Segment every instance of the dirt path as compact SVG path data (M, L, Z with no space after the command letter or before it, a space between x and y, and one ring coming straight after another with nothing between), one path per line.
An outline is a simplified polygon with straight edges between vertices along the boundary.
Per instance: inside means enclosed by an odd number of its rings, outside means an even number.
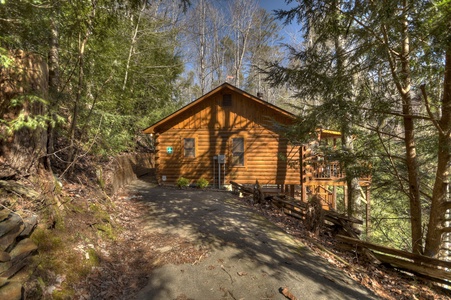
M154 252L159 253L160 258L153 262L156 268L149 270L147 286L138 293L137 299L286 299L278 290L286 287L298 299L378 299L373 293L354 282L342 272L314 254L307 248L263 217L256 214L237 200L234 196L226 192L204 191L193 189L182 190L162 187L151 187L148 182L138 180L129 186L128 192L137 196L148 212L140 227L150 239L153 236L166 237L166 243L157 244L147 241ZM186 254L192 257L185 259ZM173 260L167 260L168 255Z

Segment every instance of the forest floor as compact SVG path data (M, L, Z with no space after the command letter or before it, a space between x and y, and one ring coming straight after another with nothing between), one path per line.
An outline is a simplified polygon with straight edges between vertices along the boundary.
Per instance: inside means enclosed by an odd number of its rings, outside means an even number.
M95 189L87 189L84 185L72 183L64 186L64 190L74 197L71 206L66 205L65 225L66 229L58 238L64 246L55 250L55 243L50 246L40 245L41 249L48 250L48 257L40 255L41 262L34 277L26 287L26 294L30 300L38 295L34 290L40 286L43 299L133 299L147 286L154 271L166 265L194 265L208 258L209 249L182 235L158 231L146 231L146 221L149 217L149 203L143 200L143 194L132 189L125 188L111 198L99 195ZM230 194L234 198L249 209L265 218L331 264L340 269L351 279L370 290L383 299L451 299L451 293L422 280L383 266L376 266L362 261L356 253L337 250L332 236L324 231L317 237L308 232L298 220L288 217L275 210L253 206L249 198L240 198ZM51 255L53 266L47 267L43 261L48 260ZM175 300L189 300L182 293ZM148 182L150 188L157 185ZM59 228L53 229L55 236ZM166 187L174 192L176 188ZM226 193L211 190L212 193ZM102 207L102 213L96 207Z

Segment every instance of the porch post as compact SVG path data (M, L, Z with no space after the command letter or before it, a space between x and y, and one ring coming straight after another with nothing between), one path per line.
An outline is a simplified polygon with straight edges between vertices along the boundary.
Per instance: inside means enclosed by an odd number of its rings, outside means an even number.
M291 184L290 187L290 197L294 198L295 196L295 185Z
M333 196L333 209L336 210L337 208L337 190L336 185L333 185L333 190L332 194L333 192L332 198Z

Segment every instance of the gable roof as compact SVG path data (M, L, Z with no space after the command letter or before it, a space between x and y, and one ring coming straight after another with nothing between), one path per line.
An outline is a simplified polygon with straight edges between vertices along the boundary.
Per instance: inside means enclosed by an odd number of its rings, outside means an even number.
M150 126L143 130L142 132L146 134L151 134L155 132L155 128L175 118L192 107L208 98L209 97L214 94L227 89L240 94L245 97L249 99L249 101L254 101L269 108L286 117L292 120L296 119L295 115L279 107L265 101L238 88L228 83L223 83L223 84L214 89L192 102L186 105L173 113Z

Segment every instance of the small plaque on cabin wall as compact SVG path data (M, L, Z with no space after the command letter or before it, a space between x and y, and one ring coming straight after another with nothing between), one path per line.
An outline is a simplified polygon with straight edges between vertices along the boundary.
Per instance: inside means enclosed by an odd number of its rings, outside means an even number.
M171 147L167 147L167 154L172 154L173 152L173 148Z

